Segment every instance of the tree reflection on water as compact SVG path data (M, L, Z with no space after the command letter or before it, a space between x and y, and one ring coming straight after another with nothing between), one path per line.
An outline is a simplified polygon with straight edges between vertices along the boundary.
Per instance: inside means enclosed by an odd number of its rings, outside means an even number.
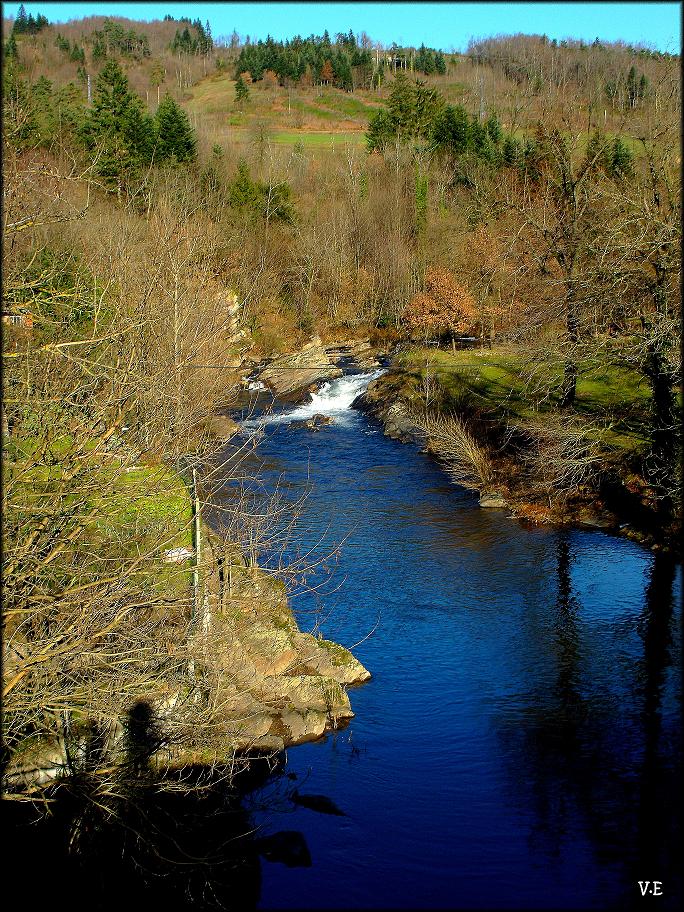
M677 871L680 842L675 809L679 806L680 790L678 774L681 755L681 731L673 729L671 712L666 725L663 720L663 698L667 673L675 662L674 603L675 563L665 555L653 556L642 614L637 620L640 659L629 666L623 696L602 691L587 675L593 645L590 622L581 623L582 607L572 583L572 538L559 532L556 547L556 596L550 609L551 634L543 685L532 688L513 713L504 707L499 716L499 735L506 742L505 757L517 757L518 763L508 765L512 798L522 808L532 808L531 839L534 853L558 856L569 849L568 834L580 828L585 831L598 865L618 868L623 892L619 907L643 902L637 880L663 880L663 908L677 907L681 884Z

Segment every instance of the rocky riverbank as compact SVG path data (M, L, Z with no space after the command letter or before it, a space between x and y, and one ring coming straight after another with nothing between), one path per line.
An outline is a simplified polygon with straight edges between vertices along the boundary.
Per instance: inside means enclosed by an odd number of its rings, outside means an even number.
M372 674L342 645L300 631L288 601L284 582L256 566L248 566L241 555L231 551L228 564L219 542L209 533L210 557L205 564L206 601L202 629L196 636L199 649L206 643L203 660L209 677L214 683L213 696L223 721L226 751L278 751L286 747L320 738L328 731L342 727L354 716L346 688L368 681ZM173 759L174 765L196 762L201 758L182 748Z
M322 382L342 376L344 367L353 367L359 370L372 370L380 366L376 350L372 347L368 338L347 340L328 344L324 344L319 336L315 336L296 352L284 354L262 366L256 373L256 378L270 389L276 397L284 401L297 402L305 400L308 394Z
M512 518L534 523L598 529L627 537L658 550L673 550L672 536L659 528L657 506L642 479L617 462L607 459L600 465L591 481L577 486L570 496L555 498L541 496L535 479L530 477L515 446L506 446L506 429L487 417L478 416L470 424L477 443L487 455L493 470L487 484L470 483L465 485L480 493L480 507L508 510ZM413 417L416 413L415 391L411 386L411 378L400 368L395 367L371 383L352 405L380 421L387 436L405 442L414 443L438 459L449 473L450 451L441 440L426 433L425 427ZM439 382L433 379L435 399L440 397ZM472 411L465 405L465 414L472 418Z
M174 676L153 692L139 695L150 708L150 718L162 733L168 728L171 735L162 739L164 745L150 759L156 769L164 773L185 768L230 764L236 756L280 752L283 748L320 738L328 731L343 728L354 715L346 688L369 681L371 674L345 647L300 631L288 602L283 582L256 566L249 567L240 553L231 550L230 565L211 533L204 529L205 555L202 566L203 607L190 643L169 640L170 659L177 650L191 657L193 668L187 680L179 682ZM11 760L4 781L12 790L46 785L68 772L73 762L60 737L48 741L38 739L29 751ZM188 699L200 699L211 706L213 736L193 738L191 731L176 739L171 730L184 729L184 706ZM106 752L114 760L125 747L126 726L121 724L108 734ZM197 691L190 680L194 674L203 685Z

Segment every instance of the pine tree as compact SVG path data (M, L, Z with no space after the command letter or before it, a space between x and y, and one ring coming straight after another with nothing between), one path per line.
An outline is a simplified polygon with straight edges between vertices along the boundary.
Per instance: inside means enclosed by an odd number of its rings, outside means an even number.
M504 139L502 151L502 159L505 165L512 166L516 164L520 155L520 145L512 136L508 135Z
M17 34L22 34L27 32L28 19L23 2L19 7L12 31Z
M385 109L380 109L370 117L366 138L367 148L369 152L378 151L383 151L386 146L396 138L396 126L389 112Z
M236 105L240 108L242 108L243 104L249 100L249 90L241 75L239 75L235 85L235 99Z
M414 127L415 117L414 94L413 87L405 75L399 74L396 78L387 104L389 113L395 126L396 133L400 138L404 138L412 134Z
M615 137L609 150L606 170L610 177L616 180L620 180L629 177L633 174L633 155L631 152L619 137Z
M438 75L446 75L447 71L447 67L445 59L441 52L437 52L435 56L435 70Z
M492 113L490 115L485 123L485 129L489 137L494 145L498 145L501 141L503 136L503 132L499 121L496 115Z
M471 130L470 121L466 112L461 106L447 105L435 119L432 130L432 139L436 147L454 157L462 155L471 147Z
M128 80L116 61L108 60L97 80L92 106L79 132L82 141L88 150L95 153L98 172L108 186L119 187L126 179L135 177L141 167L151 162L155 138L155 129L151 118L143 112L141 100L129 89Z
M18 53L16 40L14 32L12 30L4 48L4 55L7 60L18 60Z
M156 133L155 160L159 162L168 160L174 157L179 163L194 160L196 153L196 140L186 112L167 93L159 106L155 115Z

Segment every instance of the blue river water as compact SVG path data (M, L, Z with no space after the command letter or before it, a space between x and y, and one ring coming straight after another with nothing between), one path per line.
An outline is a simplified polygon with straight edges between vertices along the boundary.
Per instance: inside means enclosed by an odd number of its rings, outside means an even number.
M331 578L316 569L292 600L301 627L352 647L374 678L349 692L355 717L348 726L318 742L289 748L283 781L307 794L327 796L344 814L320 813L290 801L287 789L270 786L251 797L251 814L260 835L295 829L304 835L312 865L298 868L262 861L260 908L299 909L535 909L676 908L681 900L679 811L681 759L681 566L630 541L598 532L523 527L503 510L480 509L476 495L451 483L437 464L415 448L387 439L376 422L349 408L349 379L330 384L312 404L270 419L256 455L265 489L293 500L307 495L285 551L326 555L338 547ZM315 431L289 423L318 411L332 415L334 423Z

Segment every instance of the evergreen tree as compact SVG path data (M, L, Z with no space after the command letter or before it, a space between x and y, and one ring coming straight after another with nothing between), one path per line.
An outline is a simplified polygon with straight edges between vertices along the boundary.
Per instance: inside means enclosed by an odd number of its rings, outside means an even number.
M92 59L94 63L105 59L107 55L106 46L105 42L99 37L95 39L92 51Z
M432 141L438 149L455 158L465 153L471 145L471 134L470 121L466 112L461 106L447 105L435 119L432 129Z
M19 7L12 31L17 34L22 34L27 33L28 19L23 2Z
M446 75L447 71L447 67L445 59L441 52L437 52L435 56L435 70L438 75Z
M4 128L3 134L11 145L18 149L24 149L36 145L38 138L38 125L32 96L25 82L17 78L16 71L13 66L7 66L4 74L2 98L3 102Z
M235 101L237 106L241 108L249 99L249 89L243 80L241 75L239 75L235 85Z
M642 72L639 82L637 91L639 99L643 99L646 96L648 88L648 80L646 76Z
M400 139L410 136L414 131L415 119L414 92L412 84L404 74L398 74L387 103L388 111L394 125L396 133Z
M179 162L192 161L196 156L196 140L187 115L167 92L159 106L155 115L156 135L155 158L158 162L169 160L173 156Z
M78 46L75 41L70 54L70 59L75 62L85 65L85 52L83 48Z
M492 142L497 146L501 141L503 133L499 120L495 114L490 114L485 124L485 128Z
M586 153L586 162L588 167L600 167L612 180L621 181L633 175L633 155L619 136L609 140L597 129L588 143Z
M16 61L18 58L18 53L16 40L14 31L12 31L9 36L4 48L4 54L6 59Z
M518 142L511 136L507 135L504 140L502 150L502 159L504 164L508 166L516 165L520 156L520 147Z
M471 136L472 150L477 157L489 163L494 163L497 159L497 152L486 125L481 124L477 115L473 115L471 119Z
M256 209L259 204L261 196L257 182L252 181L250 176L248 164L242 158L238 164L238 168L236 176L229 186L228 191L228 197L230 205L235 208L242 209Z
M244 160L239 161L237 175L228 187L228 199L231 206L270 221L279 221L290 223L295 219L290 200L291 192L289 185L284 182L273 184L265 184L251 179L249 168Z
M429 136L435 119L444 106L443 98L435 88L427 86L424 82L416 81L413 87L413 107L414 111L413 130L414 135L424 137Z
M95 154L98 172L108 186L119 187L129 178L135 178L142 166L151 163L155 139L153 120L143 112L141 100L129 89L128 80L116 61L108 60L97 80L92 107L89 111L79 132L82 141L87 149Z
M370 117L366 137L367 149L369 152L378 151L383 151L389 143L393 141L396 137L396 127L392 117L386 109L380 109Z

